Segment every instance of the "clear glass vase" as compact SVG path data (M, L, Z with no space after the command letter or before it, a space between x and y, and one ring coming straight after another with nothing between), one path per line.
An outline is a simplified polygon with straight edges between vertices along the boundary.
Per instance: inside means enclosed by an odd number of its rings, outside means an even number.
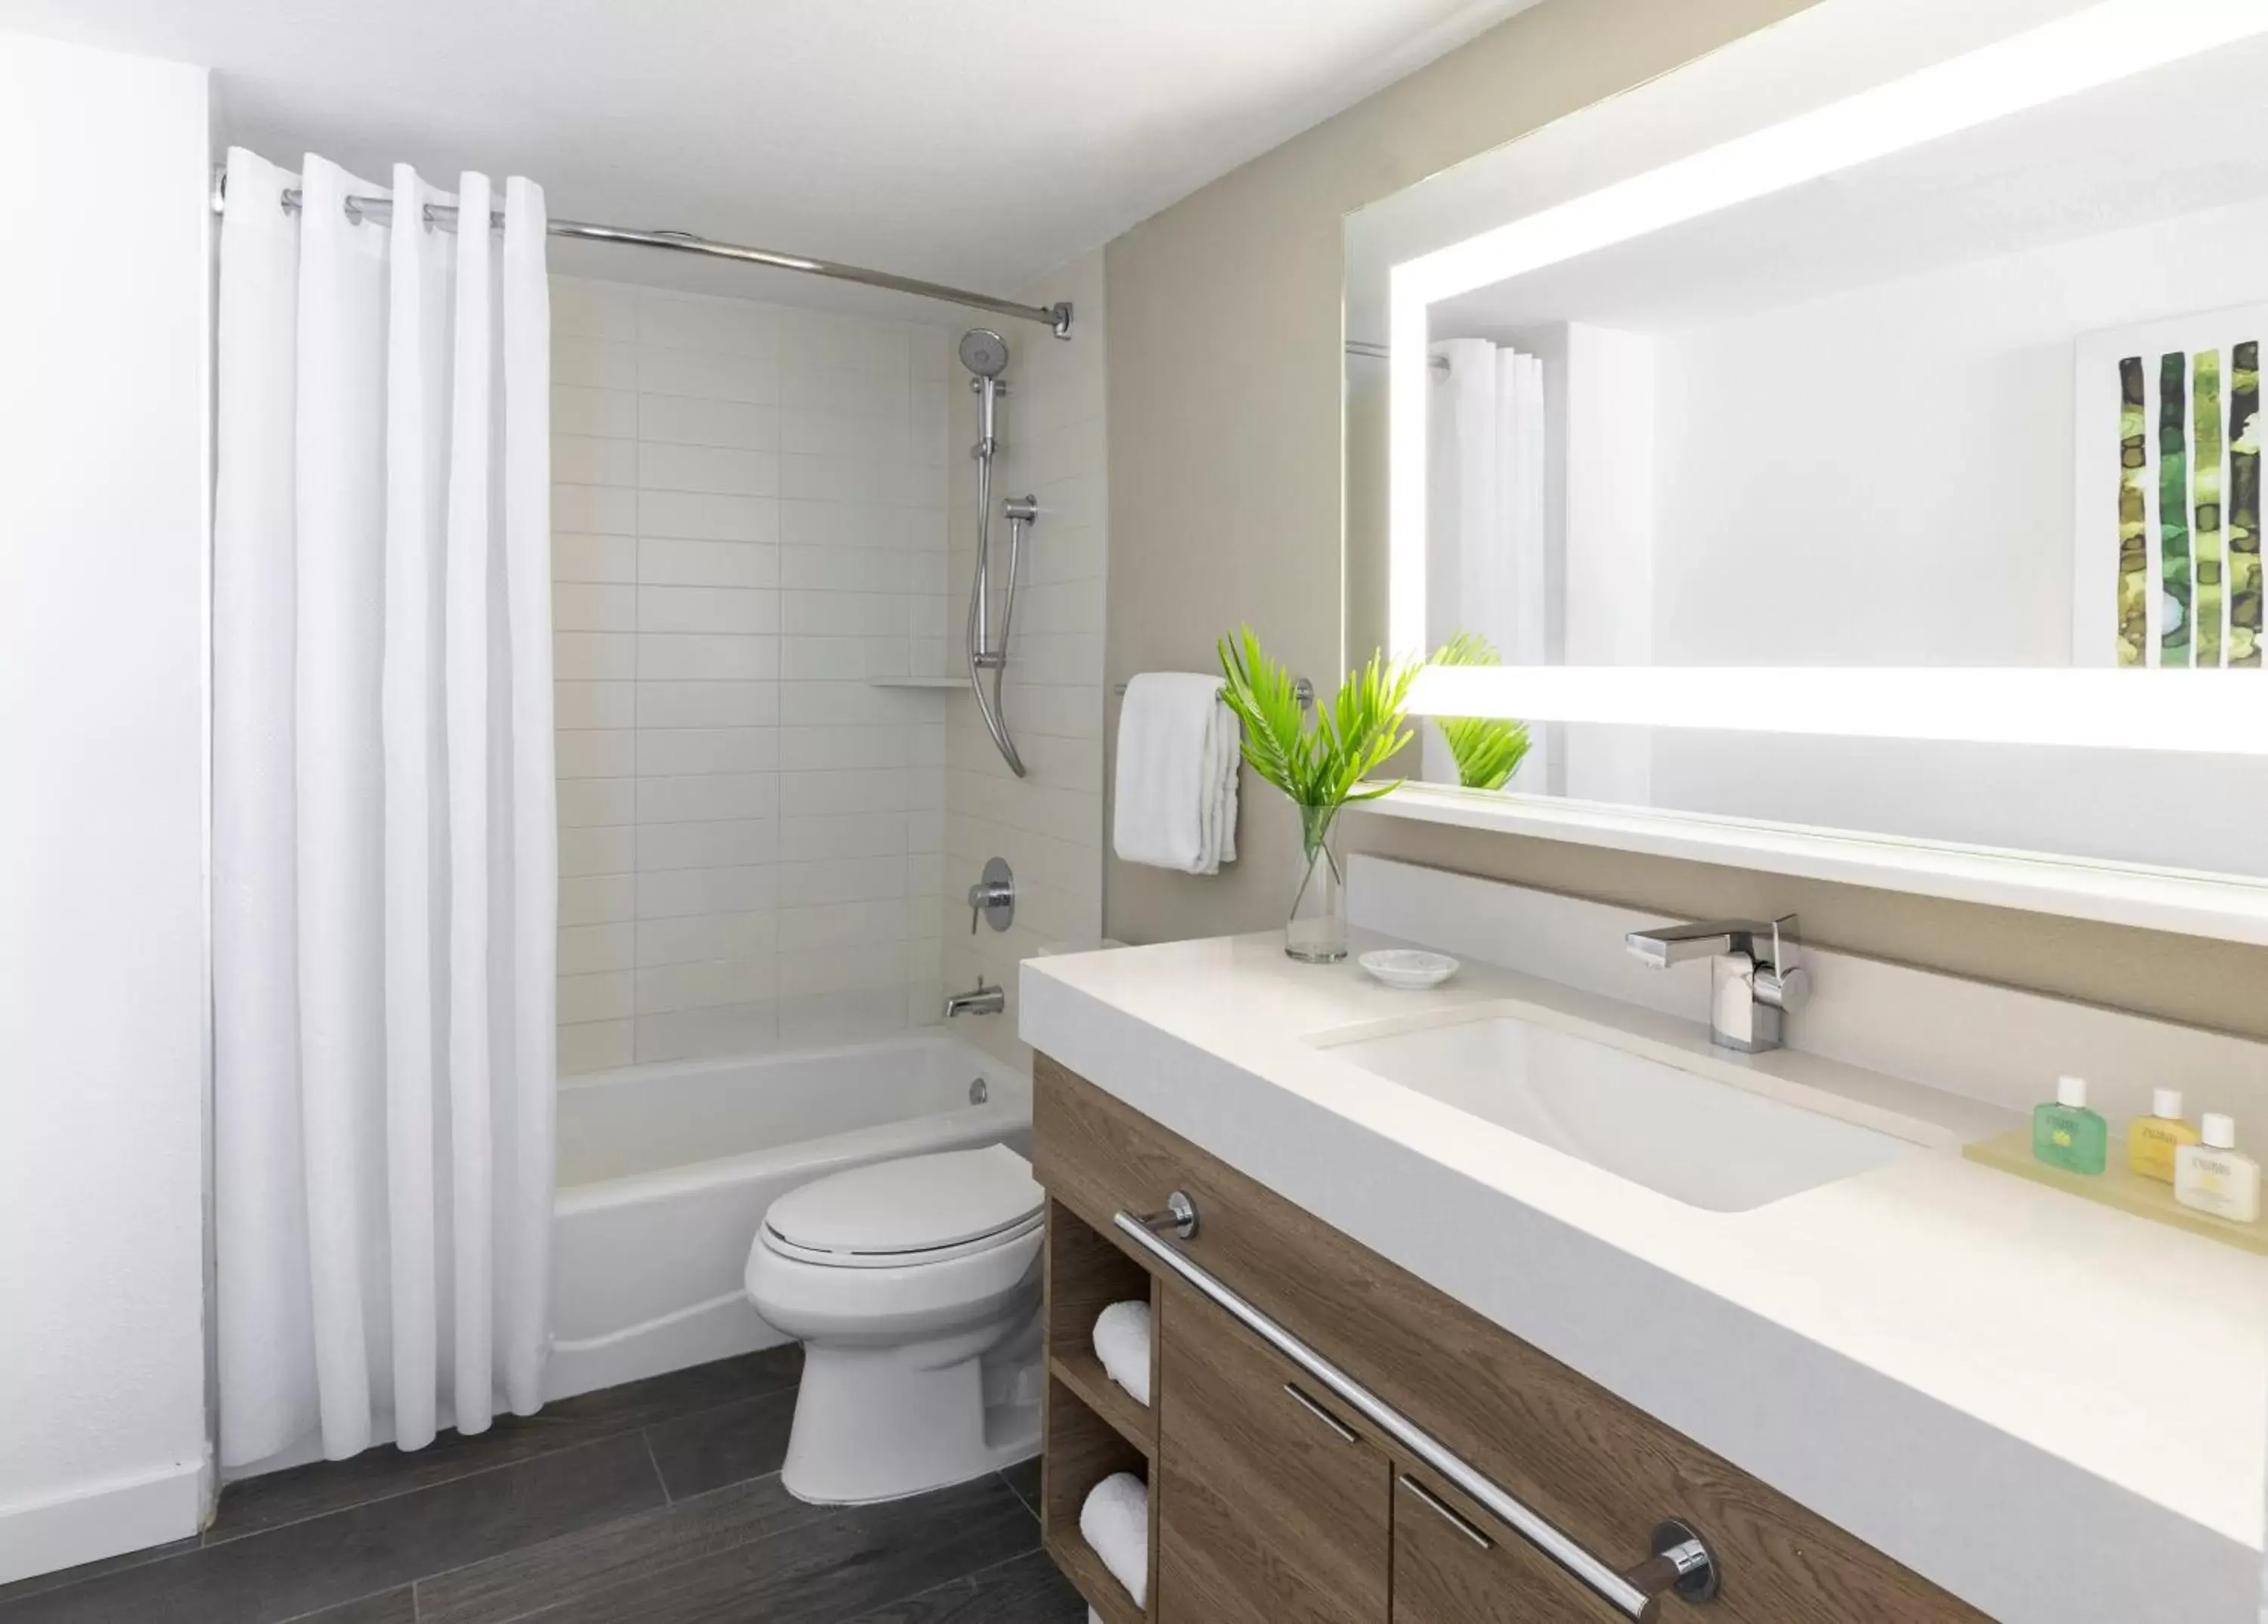
M1309 963L1336 963L1346 958L1348 949L1344 881L1333 843L1337 807L1299 806L1302 851L1299 884L1285 926L1285 953L1293 959Z

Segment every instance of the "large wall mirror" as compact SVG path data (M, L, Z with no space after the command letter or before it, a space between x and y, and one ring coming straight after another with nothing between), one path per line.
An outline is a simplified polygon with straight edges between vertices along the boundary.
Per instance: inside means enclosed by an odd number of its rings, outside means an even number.
M1348 217L1346 340L1349 644L1437 660L1418 679L1424 788L1398 797L1400 812L2268 941L2268 639L2262 573L2263 352L2268 336L2268 0L1828 0L1772 30Z

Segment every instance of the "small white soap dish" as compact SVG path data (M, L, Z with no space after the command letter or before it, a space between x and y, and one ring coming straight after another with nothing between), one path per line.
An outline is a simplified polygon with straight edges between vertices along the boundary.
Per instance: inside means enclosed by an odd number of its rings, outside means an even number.
M1404 990L1421 990L1437 986L1453 976L1460 967L1459 960L1443 954L1411 949L1381 949L1362 954L1358 961L1364 971L1389 987Z

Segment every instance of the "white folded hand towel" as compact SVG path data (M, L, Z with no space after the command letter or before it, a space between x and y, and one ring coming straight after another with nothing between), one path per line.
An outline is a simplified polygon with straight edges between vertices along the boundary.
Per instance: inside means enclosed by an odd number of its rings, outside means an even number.
M1235 717L1219 699L1220 677L1185 673L1145 673L1130 680L1121 713L1115 790L1114 848L1122 860L1201 875L1217 874L1221 862L1233 860L1239 738Z
M1150 1403L1152 1318L1150 1306L1145 1302L1130 1300L1112 1303L1101 1311L1093 1331L1093 1344L1106 1374L1145 1406Z
M1080 1533L1108 1570L1128 1592L1138 1607L1145 1604L1148 1539L1147 1489L1142 1480L1129 1473L1118 1473L1104 1479L1088 1495L1079 1515Z

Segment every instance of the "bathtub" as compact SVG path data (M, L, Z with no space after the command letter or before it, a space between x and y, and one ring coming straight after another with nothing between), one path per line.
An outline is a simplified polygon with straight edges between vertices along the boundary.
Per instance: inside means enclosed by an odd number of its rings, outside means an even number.
M941 1030L805 1053L654 1065L563 1079L559 1091L554 1241L553 1343L545 1394L556 1399L787 1341L756 1315L742 1296L743 1266L764 1210L782 1193L829 1173L884 1159L1005 1141L1028 1152L1031 1091L1027 1075Z

